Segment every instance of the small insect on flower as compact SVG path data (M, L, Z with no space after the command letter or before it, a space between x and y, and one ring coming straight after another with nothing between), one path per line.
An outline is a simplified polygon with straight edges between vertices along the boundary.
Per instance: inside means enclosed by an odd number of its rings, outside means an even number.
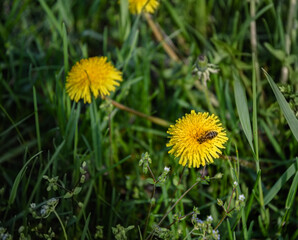
M207 141L208 140L210 140L214 138L218 135L218 132L214 131L208 131L206 132L196 140L201 144Z
M168 132L170 140L166 147L172 147L168 152L178 158L179 158L179 164L185 166L198 168L205 165L213 162L213 159L218 158L221 151L224 147L225 142L228 140L225 130L222 126L217 116L212 114L210 117L209 113L196 113L193 109L190 114L186 114L182 119L178 119L175 125L171 125Z

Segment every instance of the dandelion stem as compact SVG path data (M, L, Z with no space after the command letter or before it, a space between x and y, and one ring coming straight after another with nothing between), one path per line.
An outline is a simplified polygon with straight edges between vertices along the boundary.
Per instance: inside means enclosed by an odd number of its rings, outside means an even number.
M107 97L104 98L111 102L114 106L121 110L122 110L126 111L135 115L146 119L158 125L165 127L169 127L171 124L171 123L167 121L157 117L153 117L140 112L128 107L117 102Z
M68 240L68 239L65 228L61 219L55 210L53 211L59 221L64 234L65 239Z
M161 32L157 24L155 24L150 15L151 14L145 13L144 15L148 23L148 24L152 30L154 35L155 35L156 39L162 44L162 46L167 53L170 57L173 60L177 62L181 60L179 58L173 50L165 40L162 33Z

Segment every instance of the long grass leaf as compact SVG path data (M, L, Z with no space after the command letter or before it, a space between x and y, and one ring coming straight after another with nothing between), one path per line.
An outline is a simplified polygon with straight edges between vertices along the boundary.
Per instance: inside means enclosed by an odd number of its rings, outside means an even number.
M64 68L65 74L67 74L69 69L69 65L68 60L69 56L68 55L68 43L67 32L66 27L64 22L62 26L63 34L63 48L64 64Z
M28 119L35 114L33 113L30 114L21 120L17 122L12 124L12 126L11 126L4 131L0 133L0 138L3 137L9 133L12 129L17 127Z
M48 170L51 165L57 158L65 143L65 141L62 141L60 145L58 147L48 163L47 164L43 170L39 175L37 179L33 190L29 199L28 203L29 205L32 201L34 196L40 185L42 179L45 174Z
M280 107L286 119L289 126L297 141L298 141L298 121L288 103L283 95L280 91L277 86L272 79L268 73L263 69L263 71L274 93Z
M36 133L38 148L39 151L41 151L41 140L40 135L39 120L38 111L37 100L35 87L33 85L33 97L34 107L35 121Z
M284 208L289 209L292 207L295 196L297 191L298 181L298 170L296 173L290 189L288 195L286 202L286 207Z
M1 164L6 161L8 161L13 158L23 153L23 152L26 148L30 149L32 147L36 144L36 140L35 139L29 142L24 143L24 144L14 148L13 151L8 151L2 155L0 157L0 164Z
M28 165L29 165L31 161L39 155L41 154L41 151L40 151L29 159L19 172L15 179L8 201L8 204L11 205L15 200L17 194L17 190L23 176L24 175Z
M84 240L88 230L88 227L90 219L91 214L90 212L85 223L82 234L81 239L82 240Z
M254 153L254 148L252 142L252 131L247 101L246 96L243 85L241 83L237 75L235 73L234 75L234 92L237 110L240 120L243 130L251 148Z
M264 199L264 204L267 205L276 195L280 190L285 183L295 174L296 170L296 164L292 164L277 181L274 185L269 191L266 195Z
M255 194L258 184L259 179L261 175L261 170L259 170L256 180L254 184L253 189L248 201L247 200L246 207L246 220L247 220L252 207L253 202L255 195Z
M62 38L63 36L63 32L61 27L54 14L47 4L44 0L39 0L39 2L42 7L46 13L48 17L48 18L50 21L54 26L59 33Z

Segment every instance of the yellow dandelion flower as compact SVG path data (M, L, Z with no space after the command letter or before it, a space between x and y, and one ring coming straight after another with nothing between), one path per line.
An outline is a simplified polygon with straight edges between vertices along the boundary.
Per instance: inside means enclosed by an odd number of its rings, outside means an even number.
M157 0L129 0L129 9L132 14L139 14L143 11L149 13L154 13L155 9L158 7L159 3ZM144 10L143 8L144 6Z
M96 99L99 95L102 97L106 95L110 95L110 92L115 90L115 86L119 86L120 85L118 81L122 81L122 73L118 70L109 62L107 62L107 57L92 57L87 59L82 59L73 66L68 74L66 81L66 90L69 95L71 99L77 102L81 99L84 99L84 103L91 103L91 93Z
M175 125L171 125L167 133L171 135L169 143L168 142L167 147L172 147L169 153L174 155L176 157L180 158L179 163L184 166L188 164L188 167L197 167L204 166L207 164L212 163L214 158L218 158L221 153L220 148L224 148L223 144L228 140L226 133L224 129L218 119L218 117L212 114L210 117L208 113L196 113L193 109L190 114L186 114L182 119L178 119Z

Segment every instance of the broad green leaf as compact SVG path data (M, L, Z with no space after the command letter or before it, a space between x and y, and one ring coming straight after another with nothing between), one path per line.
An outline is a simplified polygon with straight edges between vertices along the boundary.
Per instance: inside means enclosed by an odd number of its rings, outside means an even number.
M272 187L267 194L264 199L264 204L267 205L277 194L285 183L294 175L296 171L296 167L294 166L297 164L292 164L277 181Z
M274 93L280 107L286 119L289 126L297 141L298 141L298 121L297 119L285 98L280 91L268 73L263 69L264 74L265 74L268 81Z
M234 74L234 92L236 105L241 124L246 137L252 150L254 153L254 148L252 142L252 131L247 102L246 95L243 86L240 81L237 75Z

